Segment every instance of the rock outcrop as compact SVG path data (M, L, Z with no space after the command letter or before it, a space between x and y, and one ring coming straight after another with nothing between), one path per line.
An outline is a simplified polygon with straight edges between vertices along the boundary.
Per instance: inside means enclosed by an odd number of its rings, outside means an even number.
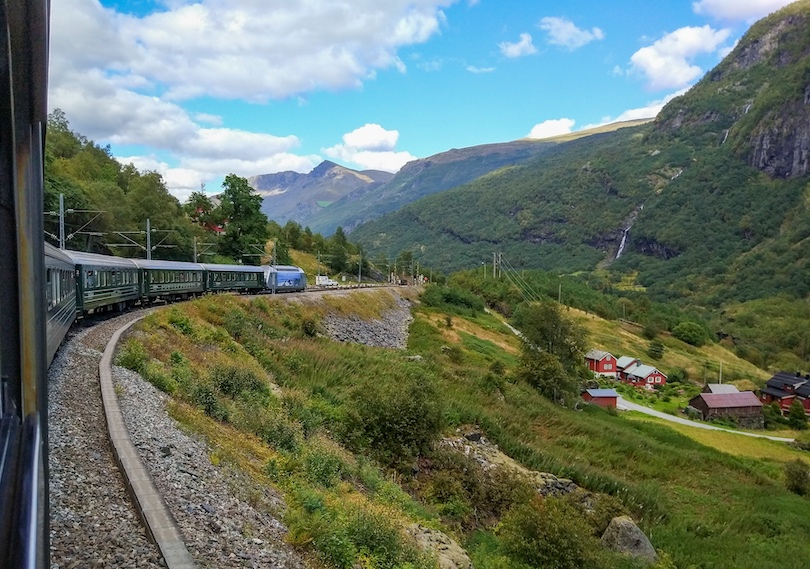
M602 544L609 549L653 564L658 559L654 548L647 537L643 532L629 516L620 516L613 519L601 538Z
M428 528L419 524L412 524L406 528L407 533L412 536L417 544L421 549L429 552L435 555L440 569L473 569L473 565L465 550L454 540L442 532Z

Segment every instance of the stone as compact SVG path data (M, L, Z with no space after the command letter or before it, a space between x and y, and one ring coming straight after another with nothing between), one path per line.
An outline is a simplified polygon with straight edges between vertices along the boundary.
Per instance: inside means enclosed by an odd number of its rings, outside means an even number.
M435 555L440 569L473 569L473 565L466 551L454 540L442 532L428 528L419 524L411 524L405 530L413 537L418 547Z
M653 564L658 559L654 548L648 538L630 516L619 516L611 520L601 539L602 544L609 549Z

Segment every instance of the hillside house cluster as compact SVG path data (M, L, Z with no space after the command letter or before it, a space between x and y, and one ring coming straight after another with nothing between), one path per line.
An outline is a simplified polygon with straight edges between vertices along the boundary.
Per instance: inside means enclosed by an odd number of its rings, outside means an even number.
M666 384L667 376L655 367L642 363L639 359L628 356L616 357L605 351L592 349L585 356L587 366L595 375L613 378L638 387L644 387L649 389Z
M777 402L781 410L782 414L787 414L793 402L797 400L801 402L804 408L806 415L810 415L810 374L803 375L799 372L793 373L780 371L767 381L765 387L761 389L759 398L762 403L767 405Z

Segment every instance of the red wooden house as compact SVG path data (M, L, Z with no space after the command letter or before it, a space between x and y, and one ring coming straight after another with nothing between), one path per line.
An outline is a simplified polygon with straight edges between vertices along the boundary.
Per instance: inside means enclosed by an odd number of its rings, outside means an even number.
M657 386L661 386L665 384L667 379L666 375L656 368L652 366L638 363L625 368L620 375L621 380L638 387L642 386L651 389Z
M601 376L611 377L615 378L617 374L617 359L609 352L593 349L586 353L585 358L588 369L596 375Z
M803 376L799 373L794 374L783 371L776 374L766 382L766 386L760 390L759 400L765 405L777 402L783 414L787 413L794 401L798 398L802 403L805 409L805 414L810 414L810 375Z

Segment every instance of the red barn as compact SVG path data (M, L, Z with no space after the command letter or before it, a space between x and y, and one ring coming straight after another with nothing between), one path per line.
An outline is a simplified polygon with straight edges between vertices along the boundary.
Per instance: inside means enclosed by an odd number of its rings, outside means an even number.
M617 404L618 393L613 389L588 389L582 394L583 400L605 408L616 408Z
M615 357L608 352L594 349L591 349L585 356L586 363L590 371L597 375L615 378L617 373L617 361Z
M691 399L688 405L700 411L703 420L726 417L733 418L739 426L749 428L763 428L762 404L757 396L752 391L745 391L734 393L701 393Z

